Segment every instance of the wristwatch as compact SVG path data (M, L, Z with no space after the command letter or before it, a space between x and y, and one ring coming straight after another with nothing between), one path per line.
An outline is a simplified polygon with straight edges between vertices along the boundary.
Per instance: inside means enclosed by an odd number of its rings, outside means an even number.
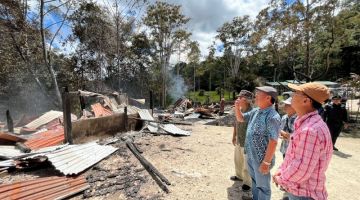
M261 162L268 166L272 164L269 162L263 161Z

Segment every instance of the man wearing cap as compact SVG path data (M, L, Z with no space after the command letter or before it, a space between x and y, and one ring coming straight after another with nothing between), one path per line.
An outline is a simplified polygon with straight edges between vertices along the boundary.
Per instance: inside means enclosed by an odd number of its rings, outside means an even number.
M348 116L347 111L345 107L341 102L341 96L337 95L336 95L332 97L332 103L325 106L324 115L324 120L328 126L329 130L330 130L333 146L333 150L338 151L338 150L335 146L336 141L343 127L347 128L348 126L347 121L348 123Z
M294 123L297 116L296 115L296 111L292 108L291 103L292 97L289 98L282 102L284 105L284 110L286 114L284 115L283 116L281 120L281 126L280 137L282 140L280 148L280 152L283 154L283 158L285 158L286 151L289 143L290 137L294 130Z
M242 190L245 192L250 191L251 187L251 178L247 169L247 164L244 149L246 135L247 123L245 122L239 122L235 120L232 142L235 147L234 158L235 167L235 171L236 175L229 178L234 181L239 180L243 180ZM239 94L237 99L240 103L239 104L241 108L241 112L245 113L249 112L253 109L251 104L253 99L254 94L246 90L241 90Z
M279 185L289 193L289 200L308 200L312 199L319 200L326 200L328 195L325 186L326 179L325 174L331 159L333 151L330 133L327 126L318 113L317 109L322 106L325 100L329 98L329 91L327 87L318 83L306 83L298 86L293 84L287 85L296 92L293 94L291 106L295 109L297 116L295 123L295 130L291 137L284 161L283 162L273 177L273 180L276 185Z
M275 161L274 155L276 148L278 136L280 129L280 116L275 110L273 105L277 99L277 92L275 88L267 86L257 87L255 95L255 104L260 107L244 114L241 111L241 107L239 99L235 103L235 114L238 122L248 122L247 133L246 131L245 148L249 173L252 179L252 194L254 200L271 200L271 194L270 179L271 181L270 169L273 165Z

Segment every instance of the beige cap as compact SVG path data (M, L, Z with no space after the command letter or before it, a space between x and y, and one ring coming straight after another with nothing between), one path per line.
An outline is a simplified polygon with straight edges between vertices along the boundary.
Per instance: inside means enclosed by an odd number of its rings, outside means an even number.
M329 100L330 94L329 89L324 85L319 83L313 82L308 82L310 83L300 84L302 85L297 85L289 83L288 86L290 88L296 91L300 91L304 93L311 98L319 103L323 104L328 98Z

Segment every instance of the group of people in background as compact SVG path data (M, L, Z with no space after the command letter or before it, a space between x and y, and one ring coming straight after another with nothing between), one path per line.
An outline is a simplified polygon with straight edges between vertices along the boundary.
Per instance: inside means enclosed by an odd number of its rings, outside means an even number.
M325 185L325 173L330 162L333 150L338 150L335 146L336 140L343 127L347 128L348 117L345 107L341 103L341 97L337 95L332 96L332 102L322 107L330 97L329 88L319 83L306 83L301 85L290 84L287 86L294 91L293 96L283 101L285 113L281 118L274 105L277 100L277 89L268 86L256 87L255 94L245 90L240 91L234 106L235 116L235 122L232 141L235 147L234 159L235 163L235 175L229 178L234 181L243 181L242 191L252 193L252 200L271 200L271 181L282 190L286 192L284 199L297 200L322 200L328 197ZM275 164L275 153L279 138L281 139L280 150L283 156L283 160L280 166L271 177L270 170ZM251 105L254 101L255 106Z

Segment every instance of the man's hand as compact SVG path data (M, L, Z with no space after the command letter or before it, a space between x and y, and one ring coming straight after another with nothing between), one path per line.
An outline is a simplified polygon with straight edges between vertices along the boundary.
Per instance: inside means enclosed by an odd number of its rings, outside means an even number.
M235 147L236 145L236 141L237 143L236 139L237 141L236 137L233 137L232 139L232 143Z
M275 183L276 187L280 186L279 185L278 180L277 180L279 176L274 175L272 178L274 183Z
M348 129L349 128L349 124L348 123L344 123L344 129Z
M235 108L237 109L235 110L240 110L241 104L239 97L238 100L237 98L234 104Z
M282 130L281 129L280 134L282 137L282 139L289 140L290 136L290 134Z
M235 116L237 121L240 122L244 122L243 114L241 112L241 100L239 99L237 99L234 104L235 108L234 106L235 112Z
M258 169L261 174L265 175L269 173L270 171L270 166L265 164L262 162L261 163L259 169Z

